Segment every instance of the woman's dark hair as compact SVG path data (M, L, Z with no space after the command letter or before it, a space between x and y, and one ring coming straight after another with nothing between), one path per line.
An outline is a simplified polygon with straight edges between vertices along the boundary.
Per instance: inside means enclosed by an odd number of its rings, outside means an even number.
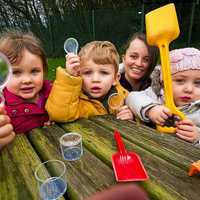
M128 41L127 41L123 47L123 54L125 54L131 43L133 41L136 39L138 39L142 41L143 41L146 46L148 50L150 59L149 68L147 72L143 78L144 79L149 78L149 77L151 73L154 69L156 65L158 60L159 50L156 46L151 46L147 43L146 36L144 33L140 32L137 32L135 33L129 37Z

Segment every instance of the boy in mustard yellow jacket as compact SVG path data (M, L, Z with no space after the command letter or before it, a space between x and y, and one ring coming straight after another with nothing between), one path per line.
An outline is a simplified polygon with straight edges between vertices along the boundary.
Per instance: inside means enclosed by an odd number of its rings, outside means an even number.
M86 118L98 115L104 115L109 113L113 114L113 113L108 104L108 98L114 93L118 93L120 98L124 101L129 92L120 85L118 78L118 74L119 56L115 47L111 42L105 41L94 41L85 45L79 52L79 56L72 53L69 53L66 57L66 69L58 67L56 73L56 79L54 82L53 86L46 104L46 108L52 121L62 122L73 121L80 118ZM130 109L126 105L122 105L118 110L116 115L118 119L127 120L133 120L133 115Z

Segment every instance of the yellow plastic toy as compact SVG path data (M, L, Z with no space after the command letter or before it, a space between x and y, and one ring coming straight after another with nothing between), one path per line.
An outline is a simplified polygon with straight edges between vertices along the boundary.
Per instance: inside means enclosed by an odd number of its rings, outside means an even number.
M172 3L171 3L164 6L154 10L150 12L145 15L146 24L146 28L147 42L151 45L158 46L160 52L161 60L161 67L164 84L165 106L169 108L174 115L179 117L180 119L184 119L185 115L180 111L178 109L175 105L173 99L172 87L171 72L170 64L169 59L169 43L178 37L179 33L180 33L178 21L174 4ZM174 127L162 126L157 126L157 130L161 132L169 133L173 133L175 132L175 128Z

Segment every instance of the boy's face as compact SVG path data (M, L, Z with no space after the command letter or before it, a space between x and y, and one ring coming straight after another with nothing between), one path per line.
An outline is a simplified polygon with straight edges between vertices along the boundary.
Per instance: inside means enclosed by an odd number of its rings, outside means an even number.
M31 101L36 101L39 95L39 91L40 91L43 85L43 78L44 76L43 65L42 61L40 57L31 53L27 50L25 49L22 55L20 62L12 64L12 74L11 79L8 83L7 85L7 89L14 94L23 98L24 99Z
M91 97L96 99L100 99L104 97L108 92L111 88L113 84L115 86L117 77L115 72L114 65L110 64L97 64L92 61L93 60L87 60L89 61L85 61L81 67L80 72L83 79L83 90Z
M200 99L200 70L186 70L188 71L178 72L176 74L172 75L172 81L173 93L174 101L176 106L182 106L189 103L193 102Z

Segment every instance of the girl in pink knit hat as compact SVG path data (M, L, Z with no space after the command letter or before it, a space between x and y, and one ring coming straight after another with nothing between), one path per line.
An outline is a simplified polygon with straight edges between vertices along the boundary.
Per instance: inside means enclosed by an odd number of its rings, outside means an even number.
M200 80L200 50L193 48L183 48L170 51L170 59L171 69L172 83L173 97L175 105L186 115L187 119L181 120L175 122L176 130L176 135L180 138L189 142L193 143L197 146L200 146ZM143 91L139 92L131 92L127 98L126 103L134 112L137 115L145 122L152 122L159 125L166 125L166 121L169 121L170 117L172 117L172 113L168 108L164 106L164 100L163 83L161 73L160 66L157 66L152 74L152 86Z

